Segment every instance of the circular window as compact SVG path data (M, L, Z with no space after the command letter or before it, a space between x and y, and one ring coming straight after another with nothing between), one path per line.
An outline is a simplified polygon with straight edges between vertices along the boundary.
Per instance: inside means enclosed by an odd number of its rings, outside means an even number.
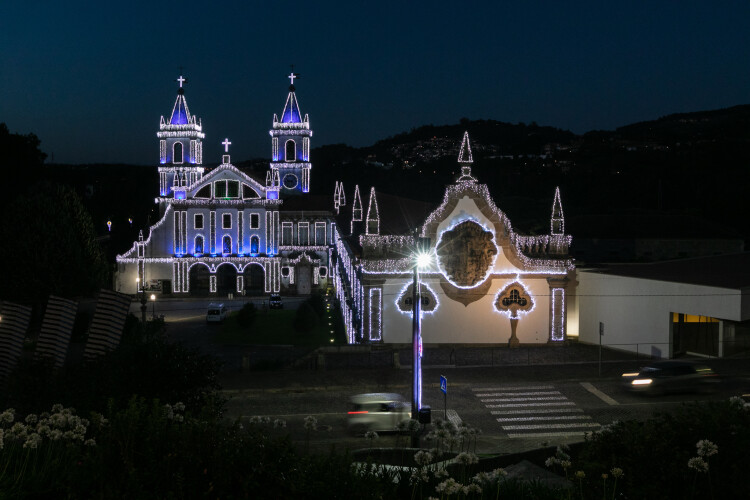
M286 174L283 178L283 183L284 187L288 189L292 189L296 187L298 184L298 179L296 175L292 174Z

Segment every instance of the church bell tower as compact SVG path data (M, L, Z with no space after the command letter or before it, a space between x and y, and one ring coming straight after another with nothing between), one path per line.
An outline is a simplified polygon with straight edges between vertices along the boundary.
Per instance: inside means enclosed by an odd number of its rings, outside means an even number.
M160 164L158 169L160 181L159 193L161 197L175 197L184 196L186 187L201 179L204 171L202 164L202 141L205 137L200 120L190 114L184 94L184 84L186 80L182 75L176 80L179 84L176 100L169 121L162 116L157 134L160 146Z
M272 139L272 161L270 165L271 169L279 178L281 185L281 195L287 195L300 194L309 192L311 164L309 160L310 150L310 139L312 135L308 115L302 116L296 96L294 80L300 76L292 72L289 76L291 83L289 87L289 93L280 119L274 114L272 128L269 132Z

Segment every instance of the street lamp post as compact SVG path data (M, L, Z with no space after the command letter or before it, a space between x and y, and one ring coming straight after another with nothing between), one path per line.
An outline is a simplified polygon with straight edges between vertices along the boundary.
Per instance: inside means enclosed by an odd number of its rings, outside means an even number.
M412 337L413 359L412 367L413 372L412 377L412 418L419 421L419 415L421 407L422 378L421 367L422 344L421 335L421 300L420 291L419 268L429 265L430 259L430 255L424 250L429 244L429 239L416 237L417 249L413 271L412 310ZM420 448L420 440L419 431L412 433L411 447L415 448Z
M156 319L155 312L155 302L156 298L155 294L151 294L150 297L150 298L152 302L152 319L154 320Z
M141 283L140 277L136 279L137 289L140 294L141 312L141 318L143 323L147 322L146 321L147 301L145 295L145 283Z

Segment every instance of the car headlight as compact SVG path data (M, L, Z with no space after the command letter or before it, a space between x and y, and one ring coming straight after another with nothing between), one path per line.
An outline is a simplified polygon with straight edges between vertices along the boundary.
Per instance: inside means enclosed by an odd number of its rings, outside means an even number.
M644 379L635 379L630 383L633 385L650 385L653 381L652 379L646 378Z

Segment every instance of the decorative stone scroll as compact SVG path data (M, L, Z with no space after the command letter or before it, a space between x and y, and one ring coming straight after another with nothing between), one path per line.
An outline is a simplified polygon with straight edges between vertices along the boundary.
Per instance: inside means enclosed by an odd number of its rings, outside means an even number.
M493 234L474 221L467 220L460 223L450 230L443 232L436 249L438 264L445 275L454 285L463 288L472 288L484 282L489 275L498 252L498 248L493 239Z

